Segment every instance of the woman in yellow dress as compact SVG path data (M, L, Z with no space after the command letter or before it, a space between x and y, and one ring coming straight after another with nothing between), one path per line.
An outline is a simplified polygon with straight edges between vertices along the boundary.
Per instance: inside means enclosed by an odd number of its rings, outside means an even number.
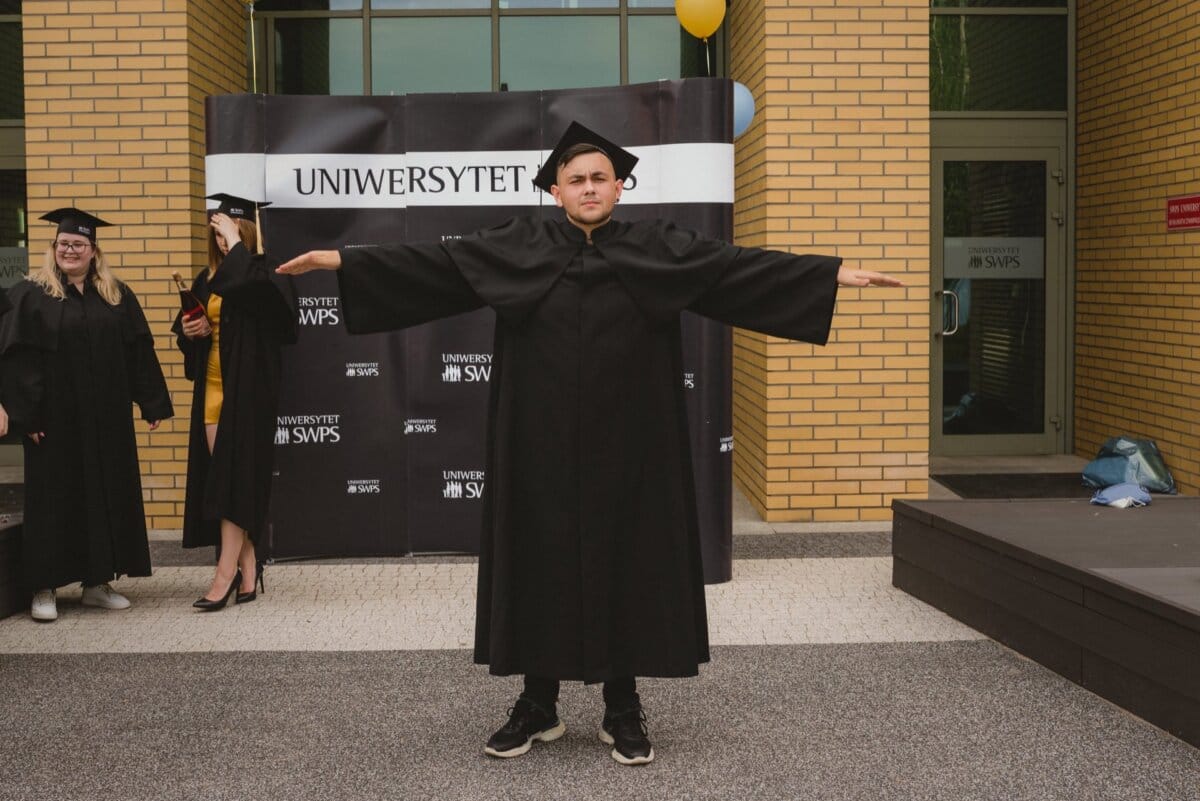
M223 608L236 590L236 603L252 602L263 587L262 562L271 477L276 413L280 381L282 345L295 341L295 313L289 279L275 275L257 249L256 209L265 205L222 194L209 197L221 202L209 221L209 268L196 277L191 289L205 313L179 314L174 329L185 360L185 374L194 384L183 541L184 548L218 546L217 565L210 588L193 606L206 611Z

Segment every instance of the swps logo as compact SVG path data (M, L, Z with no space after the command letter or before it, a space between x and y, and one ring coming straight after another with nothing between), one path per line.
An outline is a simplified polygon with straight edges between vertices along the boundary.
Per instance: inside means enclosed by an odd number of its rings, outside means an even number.
M444 482L442 493L443 499L463 499L476 500L482 497L485 481L485 472L472 470L443 470L442 475Z
M492 354L482 353L442 353L443 368L441 374L441 380L446 383L474 383L490 381L492 365Z
M290 415L277 417L277 427L275 438L275 445L320 444L336 444L340 442L340 414L322 414L320 415Z
M334 326L340 324L341 320L339 301L338 296L330 296L310 297L302 296L297 298L299 321L301 325L310 326Z
M425 419L410 418L404 421L404 434L437 433L437 418Z
M381 483L379 479L351 479L347 481L347 487L346 492L350 495L376 495L381 494Z

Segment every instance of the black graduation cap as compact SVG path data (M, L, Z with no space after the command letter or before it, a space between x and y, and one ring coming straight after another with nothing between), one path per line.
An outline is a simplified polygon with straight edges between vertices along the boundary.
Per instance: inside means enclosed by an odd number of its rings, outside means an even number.
M616 180L627 179L639 159L629 152L577 122L572 121L533 180L535 186L547 192L551 192L551 186L557 183L558 161L566 150L575 144L584 143L590 144L600 149L612 161Z
M56 233L68 233L81 235L86 237L92 242L96 242L96 228L111 225L110 223L81 210L71 207L65 207L48 212L39 218L59 225Z
M255 213L256 209L268 206L270 202L257 202L223 193L217 193L207 196L207 199L219 201L220 206L212 211L224 214L235 219L244 219L252 222L256 221Z

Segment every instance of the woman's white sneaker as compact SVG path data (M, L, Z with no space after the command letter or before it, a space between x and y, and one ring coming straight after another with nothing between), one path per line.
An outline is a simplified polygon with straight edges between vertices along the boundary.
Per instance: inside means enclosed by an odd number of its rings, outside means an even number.
M117 592L108 584L104 583L96 586L84 586L82 594L82 605L114 610L130 608L130 601L124 596Z
M31 615L34 620L43 621L55 621L58 616L54 589L44 589L34 593L31 605Z

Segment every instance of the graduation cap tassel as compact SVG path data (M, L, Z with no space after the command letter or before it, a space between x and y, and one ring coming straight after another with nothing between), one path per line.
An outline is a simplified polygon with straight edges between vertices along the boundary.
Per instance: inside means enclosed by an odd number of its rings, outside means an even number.
M257 229L256 244L256 251L258 255L264 255L265 251L264 239L259 207L257 203L255 206L255 224Z
M249 7L249 15L251 50L252 93L257 94L257 61L256 48L257 34L255 26L255 0L246 0ZM264 240L259 207L255 204L255 223L257 231L256 244L256 252L260 255L264 255Z

